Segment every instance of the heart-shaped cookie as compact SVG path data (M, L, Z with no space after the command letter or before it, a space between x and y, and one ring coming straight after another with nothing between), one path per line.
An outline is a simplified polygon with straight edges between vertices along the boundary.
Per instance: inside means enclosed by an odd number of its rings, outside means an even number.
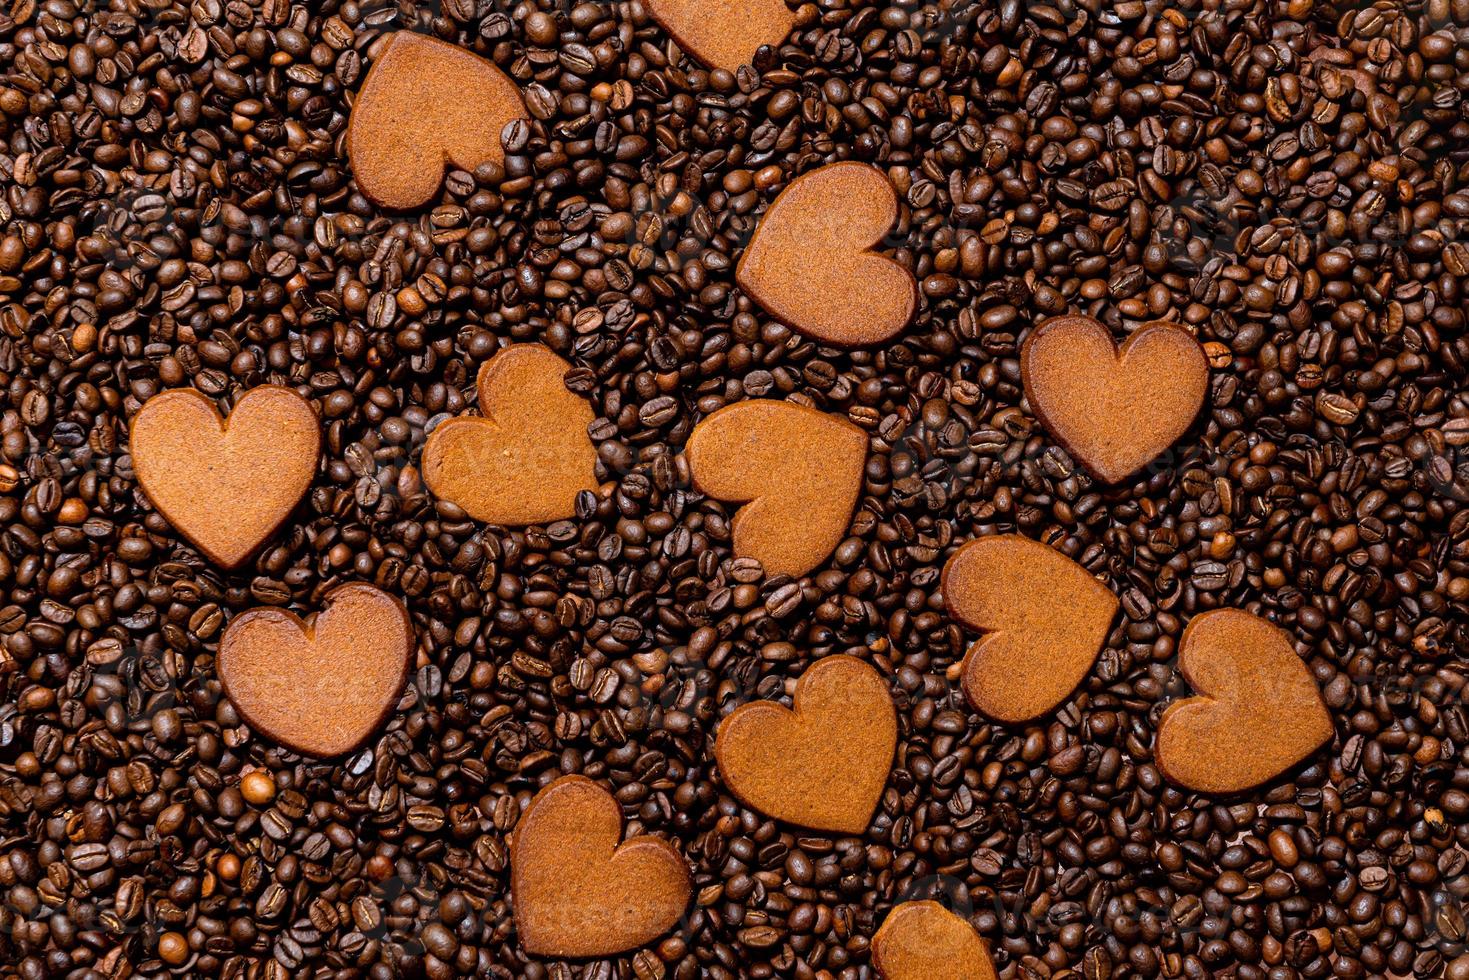
M423 478L433 494L453 502L477 520L497 525L524 525L564 519L575 515L575 499L579 491L596 489L595 451L587 431L595 417L587 401L567 390L563 379L572 366L540 344L516 344L502 350L482 366L476 379L481 417L463 416L441 423L430 435L423 453Z
M897 735L897 719L887 682L869 664L848 655L828 656L810 666L795 685L791 709L767 700L741 705L720 723L714 751L722 778L734 795L752 808L778 819L818 830L857 834L866 830L890 772Z
M884 980L994 980L997 976L987 946L969 922L932 900L904 902L890 912L871 941L871 954L873 965Z
M1030 720L1051 711L1076 688L1096 660L1119 605L1113 593L1090 573L1054 549L1019 535L1011 534L978 538L964 545L949 559L943 571L942 590L951 617L987 634L970 647L963 665L962 684L971 705L989 716L1007 722Z
M688 441L686 454L693 483L699 491L722 501L746 502L731 522L736 554L759 560L767 574L801 576L822 564L845 535L861 488L868 439L861 429L841 418L795 403L770 400L751 400L724 407L697 424Z
M1183 631L1177 665L1182 676L1200 696L1174 702L1163 712L1154 747L1157 765L1172 782L1200 792L1219 794L1239 792L1261 785L1306 759L1333 736L1332 722L1308 667L1296 654L1287 634L1266 620L1237 609L1220 609L1196 615Z
M518 88L497 66L458 46L407 31L400 31L387 41L385 50L372 66L351 110L345 146L359 189L382 207L408 210L430 201L443 179L446 162L469 171L484 162L504 162L501 132L508 123L527 114Z
M210 560L224 569L238 568L283 524L309 487L317 466L320 443L320 423L310 403L291 388L267 385L252 389L237 400L227 420L222 418L213 401L195 389L171 389L151 397L134 418L130 430L129 449L137 479L157 510Z
M541 790L521 817L514 833L511 851L513 912L523 950L533 955L582 958L612 955L646 945L672 927L681 917L690 899L691 885L687 864L671 844L649 834L621 842L623 820L620 806L611 794L584 776L564 776Z
M1088 316L1061 316L1040 323L1025 343L1021 355L1022 380L1030 407L1058 442L1100 480L1114 484L1143 468L1168 449L1190 427L1203 402L1208 387L1208 364L1201 346L1185 328L1164 322L1151 322L1133 332L1118 349L1107 326Z
M325 597L325 607L309 625L290 612L272 606L253 609L235 617L220 640L216 668L226 693L242 718L262 735L304 754L321 757L337 755L358 747L376 731L391 711L407 677L414 645L413 629L407 611L398 599L366 583L340 585Z
M871 251L898 218L898 198L891 184L881 170L867 164L843 162L825 166L794 179L766 210L736 269L738 285L776 319L820 341L839 346L877 345L893 338L907 326L917 306L917 285L911 272L887 256Z
M647 0L646 7L657 22L688 52L706 65L734 72L742 65L748 63L762 45L778 46L786 39L795 23L794 13L783 0Z

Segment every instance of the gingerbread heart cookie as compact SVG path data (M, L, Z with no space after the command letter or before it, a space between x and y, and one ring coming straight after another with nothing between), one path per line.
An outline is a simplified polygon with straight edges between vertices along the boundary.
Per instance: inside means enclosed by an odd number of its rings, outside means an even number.
M392 709L406 679L414 646L413 628L402 602L370 585L353 582L327 594L324 608L309 625L288 611L272 607L255 608L233 619L220 641L216 667L226 693L242 718L261 734L306 755L322 757L342 754L359 746L378 729Z
M883 980L996 980L997 975L987 946L970 923L933 900L906 902L894 907L872 939L871 949L872 963Z
M1155 749L1156 764L1172 782L1200 792L1219 794L1239 792L1261 785L1304 760L1333 737L1332 722L1308 667L1296 654L1287 634L1266 620L1237 609L1220 609L1196 615L1184 630L1178 656L1178 670L1199 696L1178 701L1166 708L1158 727Z
M538 793L515 827L511 851L511 883L515 921L523 949L532 955L566 957L605 957L646 945L671 928L683 914L692 892L687 864L674 847L658 837L644 835L622 842L622 810L612 795L586 777L571 775L556 780Z
M1155 322L1142 326L1117 349L1107 326L1088 316L1065 316L1048 319L1036 328L1022 347L1021 366L1025 394L1032 410L1060 444L1101 481L1117 483L1148 465L1184 434L1200 411L1208 386L1208 364L1201 346L1187 330L1171 323Z
M910 322L917 305L917 284L911 272L892 259L872 250L894 224L899 214L897 194L882 171L866 164L843 161L814 170L793 180L767 209L738 264L735 276L740 287L776 319L818 340L838 346L878 345L898 335Z
M819 830L859 834L866 829L887 781L897 737L896 715L887 683L869 664L845 654L825 657L807 669L795 686L792 709L765 700L742 705L721 722L715 744L715 754L721 776L735 796L756 810L781 820Z
M946 607L953 618L987 634L970 647L963 664L962 685L971 705L989 716L1009 723L1032 719L1051 711L1073 691L1089 671L1101 648L1120 604L1112 592L1086 570L1052 548L1019 535L1010 534L979 538L964 545L949 559L943 571L942 586Z
M359 189L368 197L386 208L403 209L418 207L432 198L442 181L446 163L471 171L484 162L504 162L501 132L508 123L527 114L519 89L498 67L461 47L407 31L398 31L374 63L352 107L345 145Z
M463 508L472 518L495 525L524 525L564 519L575 515L575 498L580 491L596 489L595 451L587 431L595 417L587 401L567 390L563 378L572 367L547 347L536 344L516 344L502 350L482 366L476 379L481 417L463 416L441 423L429 436L423 454L423 478L431 492Z
M130 429L129 448L137 481L159 512L210 560L224 569L238 568L283 524L309 487L316 470L320 445L320 423L310 403L291 388L266 384L250 390L237 400L227 420L221 416L212 399L193 389L169 389L150 398L134 418Z
M789 35L795 23L794 13L783 0L648 0L646 5L649 12L680 46L706 65L734 73L741 65L748 64L761 45L779 46Z
M730 405L713 413L696 426L687 444L686 454L693 483L698 490L721 501L746 502L731 522L736 554L758 559L768 575L802 575L822 564L845 535L862 485L867 445L866 433L846 420L796 403L755 399Z

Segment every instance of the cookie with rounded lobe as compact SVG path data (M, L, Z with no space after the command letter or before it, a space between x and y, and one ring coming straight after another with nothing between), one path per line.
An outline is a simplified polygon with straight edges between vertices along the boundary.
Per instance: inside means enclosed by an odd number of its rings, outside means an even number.
M917 283L909 269L874 249L898 220L898 195L881 169L858 162L833 163L798 177L781 192L762 217L736 268L736 280L742 289L777 320L824 343L847 348L883 344L903 331L917 310Z
M873 938L871 945L872 963L883 980L996 980L997 975L987 946L970 923L934 900L903 902L890 912Z
M1091 317L1074 315L1049 318L1035 329L1021 349L1022 384L1031 409L1057 441L1099 480L1116 484L1145 467L1172 446L1189 428L1202 406L1208 388L1208 363L1201 346L1189 331L1172 323L1154 322L1142 326L1117 347L1107 326Z
M777 47L785 41L796 22L795 14L783 0L647 0L647 10L682 48L705 65L734 73L742 65L749 64L759 48L766 45Z
M1239 609L1218 609L1194 616L1185 629L1179 645L1178 670L1198 695L1175 702L1164 711L1156 736L1155 759L1163 774L1174 783L1199 792L1215 794L1237 793L1260 786L1299 764L1332 738L1333 726L1318 687L1306 663L1297 656L1287 633L1267 621Z
M513 120L528 115L518 87L496 65L456 45L408 31L394 33L371 68L351 110L344 146L360 191L381 206L399 210L419 207L433 198L443 179L447 163L470 172L484 162L503 163L502 129Z
M165 519L215 564L227 570L241 567L285 522L309 487L317 468L320 445L320 422L310 403L292 388L264 384L239 396L227 418L220 415L214 401L195 389L171 389L150 397L132 421L128 442L134 470L143 491Z
M715 499L743 504L731 522L735 554L758 559L768 575L803 575L824 563L845 535L861 489L867 449L867 434L847 420L797 403L769 400L749 400L721 408L695 426L685 450L694 487Z
M507 347L481 366L477 379L480 416L462 416L442 422L430 434L423 453L422 477L432 493L459 506L474 519L491 524L515 526L548 522L573 517L578 492L596 489L595 469L596 453L587 430L595 418L588 401L568 390L563 379L572 366L544 345L527 343Z
M946 608L954 619L985 634L970 647L962 667L962 685L970 704L990 717L1007 722L1027 721L1050 712L1075 690L1095 662L1120 605L1115 595L1089 572L1053 548L1020 535L1010 534L978 538L963 545L946 563L941 581Z
M241 717L260 734L307 756L328 757L354 750L376 732L393 709L405 683L415 643L411 621L402 601L366 583L340 585L325 597L325 606L310 623L283 609L262 606L233 618L220 641L216 667L225 691Z
M825 657L809 667L795 685L791 709L767 700L742 705L721 722L715 744L715 755L722 778L736 797L756 810L786 822L819 830L859 835L866 830L887 780L896 744L897 720L887 682L867 663L845 654Z
M517 823L511 847L511 883L515 922L523 950L533 955L577 958L609 956L647 945L676 925L688 904L692 887L686 861L669 842L647 834L624 841L622 808L611 794L588 778L574 775L561 777L540 791Z

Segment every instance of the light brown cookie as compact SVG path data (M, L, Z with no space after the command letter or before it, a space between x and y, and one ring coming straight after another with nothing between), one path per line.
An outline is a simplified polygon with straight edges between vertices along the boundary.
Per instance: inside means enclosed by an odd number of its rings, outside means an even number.
M866 829L886 783L896 743L897 721L887 682L870 665L847 655L828 656L810 666L796 684L791 709L770 701L757 701L740 706L720 723L714 750L720 773L733 794L754 809L780 820L819 830L859 834Z
M795 24L795 15L783 0L647 0L647 10L686 52L711 68L722 68L734 73L741 65L749 64L757 50L765 44L776 48L785 41Z
M511 882L515 921L522 948L531 955L581 958L607 956L645 946L675 925L688 905L692 887L686 861L671 844L657 837L644 835L622 842L622 809L611 794L584 776L564 776L540 791L515 827L511 851Z
M1089 316L1064 316L1046 320L1035 329L1023 346L1021 357L1023 385L1030 407L1056 440L1097 478L1110 483L1118 482L1148 465L1184 434L1200 411L1208 386L1208 363L1201 347L1187 329L1165 322L1148 323L1129 336L1118 350L1107 327Z
M978 538L964 545L949 559L943 571L942 588L947 609L955 620L987 634L970 647L963 665L963 688L972 706L989 716L1009 723L1033 719L1051 711L1073 691L1089 671L1101 649L1120 604L1112 592L1086 570L1053 548L1017 534Z
M997 975L986 944L968 921L951 912L936 901L908 901L895 907L887 916L871 943L872 962L883 980L996 980Z
M769 400L751 400L724 407L698 423L688 441L686 454L693 483L701 492L722 501L745 502L731 522L735 553L759 560L768 575L803 575L822 564L845 535L862 485L867 445L866 433L846 420L796 403Z
M740 287L776 319L824 343L850 347L880 344L898 335L910 321L917 306L917 284L911 272L892 259L872 250L894 224L899 214L897 194L882 171L865 163L843 162L825 166L794 179L767 209L738 264L735 276Z
M483 162L504 162L501 132L509 122L527 115L519 89L496 65L458 46L404 30L395 34L370 70L352 108L345 145L359 189L379 205L395 209L417 208L432 198L443 180L446 162L469 172Z
M261 735L304 754L323 757L349 752L372 736L391 712L406 680L414 647L413 629L407 611L398 599L364 582L340 586L325 597L325 607L309 625L285 609L258 607L233 618L220 641L216 667L226 693L242 718Z
M1199 696L1174 702L1166 709L1159 724L1155 747L1155 760L1167 779L1198 792L1227 794L1257 787L1303 761L1332 737L1334 727L1309 669L1294 651L1288 635L1268 621L1237 609L1218 609L1195 616L1185 628L1180 644L1177 669Z
M224 569L238 568L283 524L309 487L317 467L321 426L310 403L290 388L265 384L248 391L236 401L228 419L222 418L214 401L195 389L171 389L151 397L133 419L128 446L137 479L157 510L210 560Z
M482 365L477 380L480 416L463 416L445 421L432 431L424 449L422 475L431 492L463 508L472 518L495 525L524 525L565 519L575 515L575 498L581 490L596 490L595 451L587 431L595 417L587 401L566 389L564 379L571 366L545 346L527 343L508 346Z

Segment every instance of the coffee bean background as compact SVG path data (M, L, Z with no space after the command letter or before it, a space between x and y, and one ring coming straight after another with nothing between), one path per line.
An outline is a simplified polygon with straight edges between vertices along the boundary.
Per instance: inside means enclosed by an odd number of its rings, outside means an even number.
M1309 0L803 3L790 42L730 76L682 57L637 2L569 4L12 0L0 26L0 898L0 972L21 977L222 976L867 977L869 938L895 901L937 895L973 918L1006 978L1469 976L1469 753L1464 694L1469 632L1469 297L1469 1L1330 3ZM219 574L153 512L132 478L126 425L149 395L187 384L223 401L265 382L295 385L320 409L325 437L320 474L292 521L247 569ZM212 669L216 642L232 615L262 604L309 614L334 584L370 581L409 603L421 644L409 685L382 735L349 759L305 761L242 728ZM569 771L599 779L624 804L631 832L668 834L693 865L696 898L681 926L657 945L604 964L530 963L518 949L508 903L507 835L536 788ZM733 286L733 265L760 214L788 179L837 158L882 166L904 202L885 249L920 279L922 308L905 335L878 350L825 350L771 321ZM1264 615L1291 633L1335 716L1337 738L1303 767L1244 799L1197 798L1163 783L1150 752L1160 708L1188 691L1171 667L1180 630L1195 612L1232 604ZM889 674L901 724L898 755L878 813L862 838L807 835L741 808L721 786L709 750L718 719L750 697L779 697L816 657L851 651ZM993 725L967 708L953 678L971 636L943 615L939 571L970 537L1013 529L1056 546L1114 587L1124 611L1083 688L1052 716L1028 726ZM1095 315L1119 333L1159 317L1194 327L1214 367L1205 413L1167 457L1124 487L1097 486L1048 440L1021 402L1017 348L1033 322L1064 311ZM678 454L695 421L723 405L753 397L801 399L864 427L873 446L857 516L826 567L800 581L769 577L729 551L730 507L695 495ZM543 341L577 365L567 384L591 401L604 494L583 494L576 519L523 530L487 529L425 493L416 468L427 430L472 406L474 372L505 341ZM381 214L356 192L339 146L375 40L405 28L428 32L488 56L521 85L533 119L506 128L506 164L447 174L440 201L414 214Z

